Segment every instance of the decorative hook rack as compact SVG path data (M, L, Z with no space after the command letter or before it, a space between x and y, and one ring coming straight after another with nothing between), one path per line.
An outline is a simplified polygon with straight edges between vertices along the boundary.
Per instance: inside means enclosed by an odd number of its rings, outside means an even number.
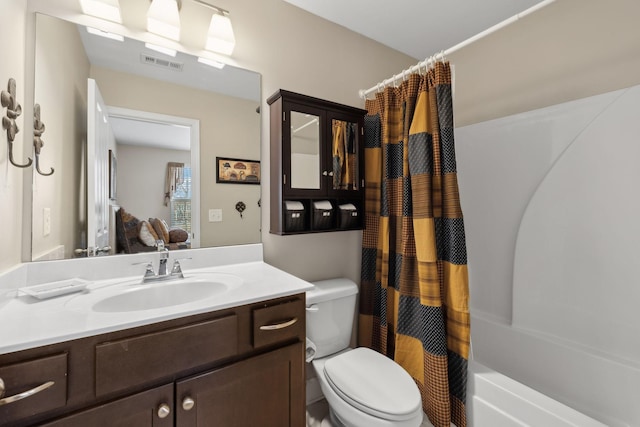
M39 158L41 150L44 144L44 142L41 137L45 130L45 124L41 120L40 109L40 105L36 103L34 107L34 118L33 122L34 130L34 137L33 142L35 154L35 165L36 171L40 174L44 176L49 176L54 173L54 169L52 166L50 172L45 173L40 170Z
M0 103L3 108L7 108L6 116L2 117L2 126L7 132L7 136L9 159L12 165L21 168L25 168L31 166L32 162L32 158L27 158L28 162L24 165L18 164L14 161L13 154L13 142L17 133L20 132L15 120L22 114L22 108L17 101L16 90L16 80L10 77L7 87L7 91L2 91L0 94Z

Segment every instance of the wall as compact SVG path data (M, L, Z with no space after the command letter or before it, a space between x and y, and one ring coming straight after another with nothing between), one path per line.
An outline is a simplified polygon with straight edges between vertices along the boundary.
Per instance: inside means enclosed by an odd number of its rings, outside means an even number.
M31 119L26 119L25 108L25 90L26 78L25 74L26 18L26 0L0 0L0 8L3 22L0 26L0 40L4 41L2 52L3 56L0 62L0 90L6 90L9 78L14 78L17 83L17 100L23 107L23 113L17 120L17 124L21 131L16 136L14 143L14 159L22 164L25 160L22 154L25 144L30 145L28 130L31 125ZM0 222L3 228L3 243L0 247L0 271L4 271L19 263L21 259L22 201L23 170L15 167L10 164L8 156L6 131L0 127ZM1 108L2 117L6 114L6 108Z
M631 86L640 83L640 31L635 18L640 15L640 2L633 0L614 0L603 2L596 0L561 0L453 54L449 58L455 66L454 117L458 127L535 109ZM491 254L491 264L496 266L491 273L478 278L481 285L474 287L473 276L471 283L471 309L490 314L500 321L511 322L512 281L515 240L519 218L523 212L520 200L524 195L517 195L517 200L504 199L501 206L486 207L493 210L507 209L514 212L514 220L506 223L497 222L487 225L488 229L499 229L511 237L498 251ZM503 175L528 173L505 162L499 162ZM517 139L500 154L507 158L518 154ZM478 252L482 250L483 242L470 242ZM502 180L500 185L509 186L509 180ZM470 263L475 253L470 248ZM472 217L474 212L465 212L465 216ZM470 274L474 273L470 264Z
M263 169L262 240L264 244L265 260L273 265L307 280L316 280L333 277L347 277L359 283L360 276L361 231L352 231L283 236L269 234L268 226L269 222L269 110L265 100L280 88L361 108L365 103L358 97L358 90L372 85L413 64L417 61L339 26L320 19L281 0L244 1L221 1L217 4L231 11L237 43L233 56L241 65L260 72L263 76L262 83L262 161Z
M216 184L215 156L248 159L258 159L260 155L258 116L255 111L257 106L255 102L188 88L161 81L147 79L98 67L92 67L91 76L97 81L107 105L200 120L200 195L201 217L200 245L204 247L224 245L232 243L254 243L260 241L258 201L260 197L259 186L250 185ZM208 209L223 208L223 223L208 223ZM241 219L235 210L235 204L241 200L248 206ZM140 212L141 217L146 217L147 213ZM130 209L119 199L126 210Z
M172 162L190 163L190 152L182 150L175 150L117 144L117 204L125 208L125 210L140 219L157 218L163 219L170 225L170 207L164 205L164 188L167 163Z
M76 26L71 26L46 16L37 16L37 29L48 37L37 37L36 49L35 100L41 107L41 119L46 127L42 138L44 142L40 158L41 170L46 173L54 166L54 174L50 176L34 175L33 186L32 251L34 259L60 245L64 246L64 257L73 257L73 250L81 247L80 236L81 225L86 223L83 177L81 173L84 166L84 146L86 138L87 79L89 75L89 65ZM45 236L43 228L43 208L51 209L51 233Z

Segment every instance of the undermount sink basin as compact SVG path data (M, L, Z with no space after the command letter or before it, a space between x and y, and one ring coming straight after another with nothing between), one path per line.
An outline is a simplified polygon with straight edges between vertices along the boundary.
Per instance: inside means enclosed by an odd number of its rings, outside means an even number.
M205 303L236 288L242 283L242 279L234 275L217 273L215 274L195 274L188 278L146 283L134 282L129 281L118 285L96 289L84 294L80 294L68 301L66 305L75 309L86 310L98 313L119 313L141 311L168 308L185 304L201 302Z
M184 304L207 298L227 291L228 287L225 283L205 280L198 280L186 282L175 281L170 283L153 283L142 285L135 289L127 290L118 294L104 298L93 305L92 310L96 312L123 312L148 310Z

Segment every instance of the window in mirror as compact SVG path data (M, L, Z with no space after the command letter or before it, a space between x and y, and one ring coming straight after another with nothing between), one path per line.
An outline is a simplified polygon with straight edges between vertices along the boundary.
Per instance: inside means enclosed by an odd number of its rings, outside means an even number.
M294 111L291 111L291 188L310 189L319 189L321 184L320 179L321 175L320 170L321 161L320 146L320 120L318 116Z
M179 228L184 230L191 236L191 168L185 165L183 169L183 179L181 184L176 187L176 189L172 195L170 203L170 225L171 229Z
M332 121L332 167L333 171L332 188L335 190L357 190L359 181L358 172L358 148L357 144L358 140L357 134L358 130L358 124L334 119Z

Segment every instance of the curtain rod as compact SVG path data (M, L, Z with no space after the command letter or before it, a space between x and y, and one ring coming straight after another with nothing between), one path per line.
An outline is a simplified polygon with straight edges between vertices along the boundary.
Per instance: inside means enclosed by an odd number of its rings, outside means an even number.
M497 24L465 40L446 50L439 52L407 69L389 78L366 90L359 90L359 96L364 99L370 94L393 83L398 80L436 62L438 59L443 60L446 56L467 46L507 26L532 13L556 1L557 0L543 0L543 1L529 8L524 11L504 20Z

